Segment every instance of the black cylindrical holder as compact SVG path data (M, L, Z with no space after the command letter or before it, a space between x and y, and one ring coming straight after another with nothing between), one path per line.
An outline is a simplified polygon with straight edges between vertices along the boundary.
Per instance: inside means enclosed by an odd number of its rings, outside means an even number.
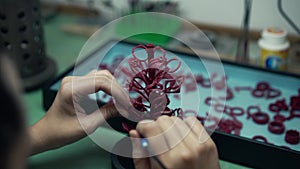
M50 59L46 57L45 47L44 42L43 29L41 21L41 17L40 4L39 0L0 0L0 45L0 49L4 48L8 55L16 65L17 67L23 82L23 85L27 91L28 90L38 87L48 80L50 78L55 75L56 69L56 64Z

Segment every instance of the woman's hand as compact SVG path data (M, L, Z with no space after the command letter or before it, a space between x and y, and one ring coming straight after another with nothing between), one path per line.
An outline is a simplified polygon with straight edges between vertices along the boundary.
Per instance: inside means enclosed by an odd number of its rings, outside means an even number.
M76 141L95 131L106 119L119 115L113 103L109 103L103 106L99 109L95 101L91 102L86 102L88 95L99 91L103 91L107 94L111 95L112 87L114 90L114 99L120 99L127 96L125 92L116 81L114 77L106 70L99 71L93 71L85 76L75 76L65 77L62 81L60 88L52 105L43 118L30 128L30 132L32 144L32 149L31 154L35 154L47 150L57 148ZM88 108L94 107L93 112L87 112L83 105L84 103Z
M220 169L217 150L214 143L203 127L195 117L189 117L183 120L176 117L161 116L156 121L142 122L138 123L136 130L130 131L130 136L133 137L133 157L137 157L143 154L147 154L144 149L142 149L139 140L134 138L139 138L142 136L146 137L152 150L164 165L169 169L181 169L185 168L192 169ZM157 162L150 157L143 158L138 158L134 159L134 162L136 169L161 169Z

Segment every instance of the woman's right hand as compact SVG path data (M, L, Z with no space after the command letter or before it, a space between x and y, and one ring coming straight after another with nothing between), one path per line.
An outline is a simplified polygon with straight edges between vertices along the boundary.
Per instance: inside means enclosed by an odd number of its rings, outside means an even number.
M141 138L141 136L147 137L150 147L163 164L169 169L218 169L220 168L217 149L214 143L203 127L195 117L189 117L183 120L176 117L161 116L155 121L143 121L138 124L136 130L130 131L130 136L134 138ZM161 169L157 162L150 157L145 157L143 158L134 158L135 169ZM142 154L144 150L141 146L139 139L133 139L133 157L136 157Z

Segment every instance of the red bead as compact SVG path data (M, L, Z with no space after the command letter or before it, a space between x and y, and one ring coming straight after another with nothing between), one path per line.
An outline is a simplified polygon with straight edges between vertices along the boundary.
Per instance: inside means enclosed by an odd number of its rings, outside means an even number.
M294 130L288 130L286 133L285 137L285 141L290 144L298 144L300 139L300 133L298 131Z
M268 128L269 131L275 134L282 134L284 132L285 128L284 124L281 122L277 121L273 121L269 123Z
M280 108L277 104L270 104L269 106L269 110L273 112L277 112L276 113L280 112L281 109Z
M269 122L269 118L268 114L262 112L258 112L253 114L252 115L253 121L258 124L265 124Z
M267 113L261 112L261 111L259 107L260 106L249 106L247 109L247 118L248 120L251 116L252 117L254 122L258 124L265 124L269 122L269 117ZM251 111L255 110L254 111L254 112Z

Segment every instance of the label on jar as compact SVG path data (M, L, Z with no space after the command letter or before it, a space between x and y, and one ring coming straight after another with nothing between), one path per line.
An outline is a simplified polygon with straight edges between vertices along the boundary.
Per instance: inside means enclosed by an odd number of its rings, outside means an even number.
M287 66L287 64L288 50L277 51L273 51L264 49L261 49L261 55L260 60L261 66L266 68L280 70L286 70Z

